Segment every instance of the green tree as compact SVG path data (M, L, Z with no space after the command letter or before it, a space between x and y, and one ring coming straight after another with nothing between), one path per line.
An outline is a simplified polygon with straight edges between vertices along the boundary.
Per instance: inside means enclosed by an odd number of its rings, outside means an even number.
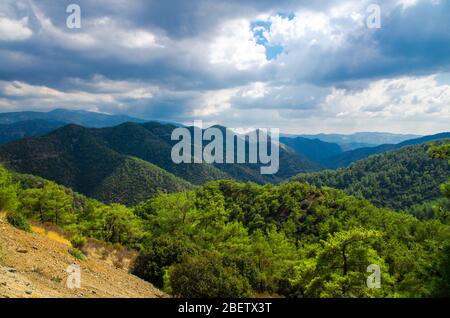
M11 174L7 170L0 166L0 211L8 211L13 212L17 209L19 202L17 198L18 185L12 181Z
M442 249L442 253L439 257L437 264L435 267L437 274L436 282L434 288L434 295L438 297L450 297L450 242L447 242L447 245ZM446 144L444 145L432 147L429 152L432 158L437 159L448 159L450 165L450 144ZM444 223L450 224L450 211L448 203L447 205L439 205L435 208L437 211L435 216ZM441 185L441 190L444 196L450 201L450 177L445 183Z
M234 298L249 297L251 294L250 284L245 277L241 275L236 267L224 265L221 257L216 253L209 253L199 256L185 256L181 262L171 266L169 271L170 279L170 284L174 295L178 297L201 298Z
M101 218L101 224L100 235L102 240L109 242L130 245L136 244L143 236L142 229L142 222L133 212L133 210L119 204L113 204L110 206L105 206L100 209L99 214Z
M27 217L37 217L40 222L50 222L60 226L74 221L74 217L72 213L72 208L73 200L71 196L67 195L65 191L52 182L46 181L42 188L33 188L22 191L21 196L21 209Z
M181 235L162 235L162 236L147 240L143 245L143 249L135 261L133 269L134 274L152 283L157 287L162 288L164 284L164 276L169 266L180 261L183 255L193 253L194 249L190 245L189 240Z
M448 245L443 248L442 253L438 259L435 268L437 274L434 278L434 283L432 296L436 297L446 297L446 298L450 297L450 245Z
M366 271L367 267L371 264L375 264L382 268L383 276L383 286L389 287L390 282L390 278L386 270L385 261L379 256L377 251L373 248L374 240L381 240L381 233L371 230L367 230L360 228L357 228L346 231L342 231L329 236L327 240L322 243L322 247L319 251L315 259L303 263L297 267L298 275L302 278L310 279L310 281L304 282L294 282L304 288L300 293L309 297L361 297L380 296L383 292L376 289L369 289L366 285L366 279L368 275Z

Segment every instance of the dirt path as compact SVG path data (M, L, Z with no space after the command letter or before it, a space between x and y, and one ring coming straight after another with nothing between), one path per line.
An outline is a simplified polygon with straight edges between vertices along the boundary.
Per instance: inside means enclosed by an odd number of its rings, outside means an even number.
M23 298L112 298L147 298L164 297L163 293L148 283L130 274L126 270L117 268L107 262L95 257L90 257L84 261L79 261L68 253L69 246L63 242L58 241L39 233L26 233L11 226L0 216L0 297ZM67 284L68 273L66 271L71 264L78 264L81 268L81 289L68 289Z

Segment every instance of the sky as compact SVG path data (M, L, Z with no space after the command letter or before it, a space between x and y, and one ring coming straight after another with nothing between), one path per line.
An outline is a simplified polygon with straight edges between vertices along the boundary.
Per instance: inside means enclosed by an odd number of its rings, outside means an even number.
M0 112L31 110L44 111L59 108L94 111L111 114L123 114L153 120L161 120L192 124L194 120L202 120L205 125L219 124L236 128L277 128L286 133L351 133L361 131L378 131L398 133L430 134L450 130L450 0L445 0L311 1L293 0L157 0L0 0ZM66 8L72 3L79 5L81 12L81 28L68 29ZM380 27L373 28L374 4L380 9Z

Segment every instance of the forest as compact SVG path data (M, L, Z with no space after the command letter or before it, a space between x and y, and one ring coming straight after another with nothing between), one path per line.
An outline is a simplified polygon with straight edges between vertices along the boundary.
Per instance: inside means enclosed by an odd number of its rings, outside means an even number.
M28 220L54 224L72 233L72 244L81 249L87 237L126 246L140 251L132 272L175 297L248 297L263 296L305 298L328 297L441 297L450 295L450 213L448 209L450 179L441 184L442 199L427 207L434 211L431 217L419 219L406 211L400 212L384 207L377 207L368 201L329 187L318 187L297 181L289 181L279 185L246 183L229 180L214 181L187 191L170 194L162 193L132 207L116 204L107 205L39 177L14 173L0 168L0 210L8 211L8 221L20 229L29 230ZM450 156L450 144L437 144L428 148L427 154L431 160L447 162ZM366 281L368 276L367 267L373 263L381 268L381 288L367 288Z
M348 167L335 170L327 170L313 173L299 174L291 179L295 181L306 182L320 187L327 186L344 190L348 194L367 199L377 206L382 207L387 207L397 210L408 210L420 203L428 202L437 199L441 196L439 188L440 184L450 177L450 172L446 160L441 158L432 158L428 152L429 144L416 145L404 147L399 150L372 156L364 160L357 161ZM448 139L432 142L437 145L448 143Z

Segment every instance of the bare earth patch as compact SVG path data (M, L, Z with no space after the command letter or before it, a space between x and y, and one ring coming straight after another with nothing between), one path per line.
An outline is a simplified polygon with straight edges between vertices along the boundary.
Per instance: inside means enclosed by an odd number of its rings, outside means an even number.
M108 262L92 254L84 261L80 261L69 254L70 243L54 238L41 231L30 233L23 232L9 225L4 218L0 217L0 298L132 298L148 298L165 297L165 294L150 284L128 273L127 268L121 269ZM67 275L66 268L74 263L81 266L81 289L70 289L66 287Z

